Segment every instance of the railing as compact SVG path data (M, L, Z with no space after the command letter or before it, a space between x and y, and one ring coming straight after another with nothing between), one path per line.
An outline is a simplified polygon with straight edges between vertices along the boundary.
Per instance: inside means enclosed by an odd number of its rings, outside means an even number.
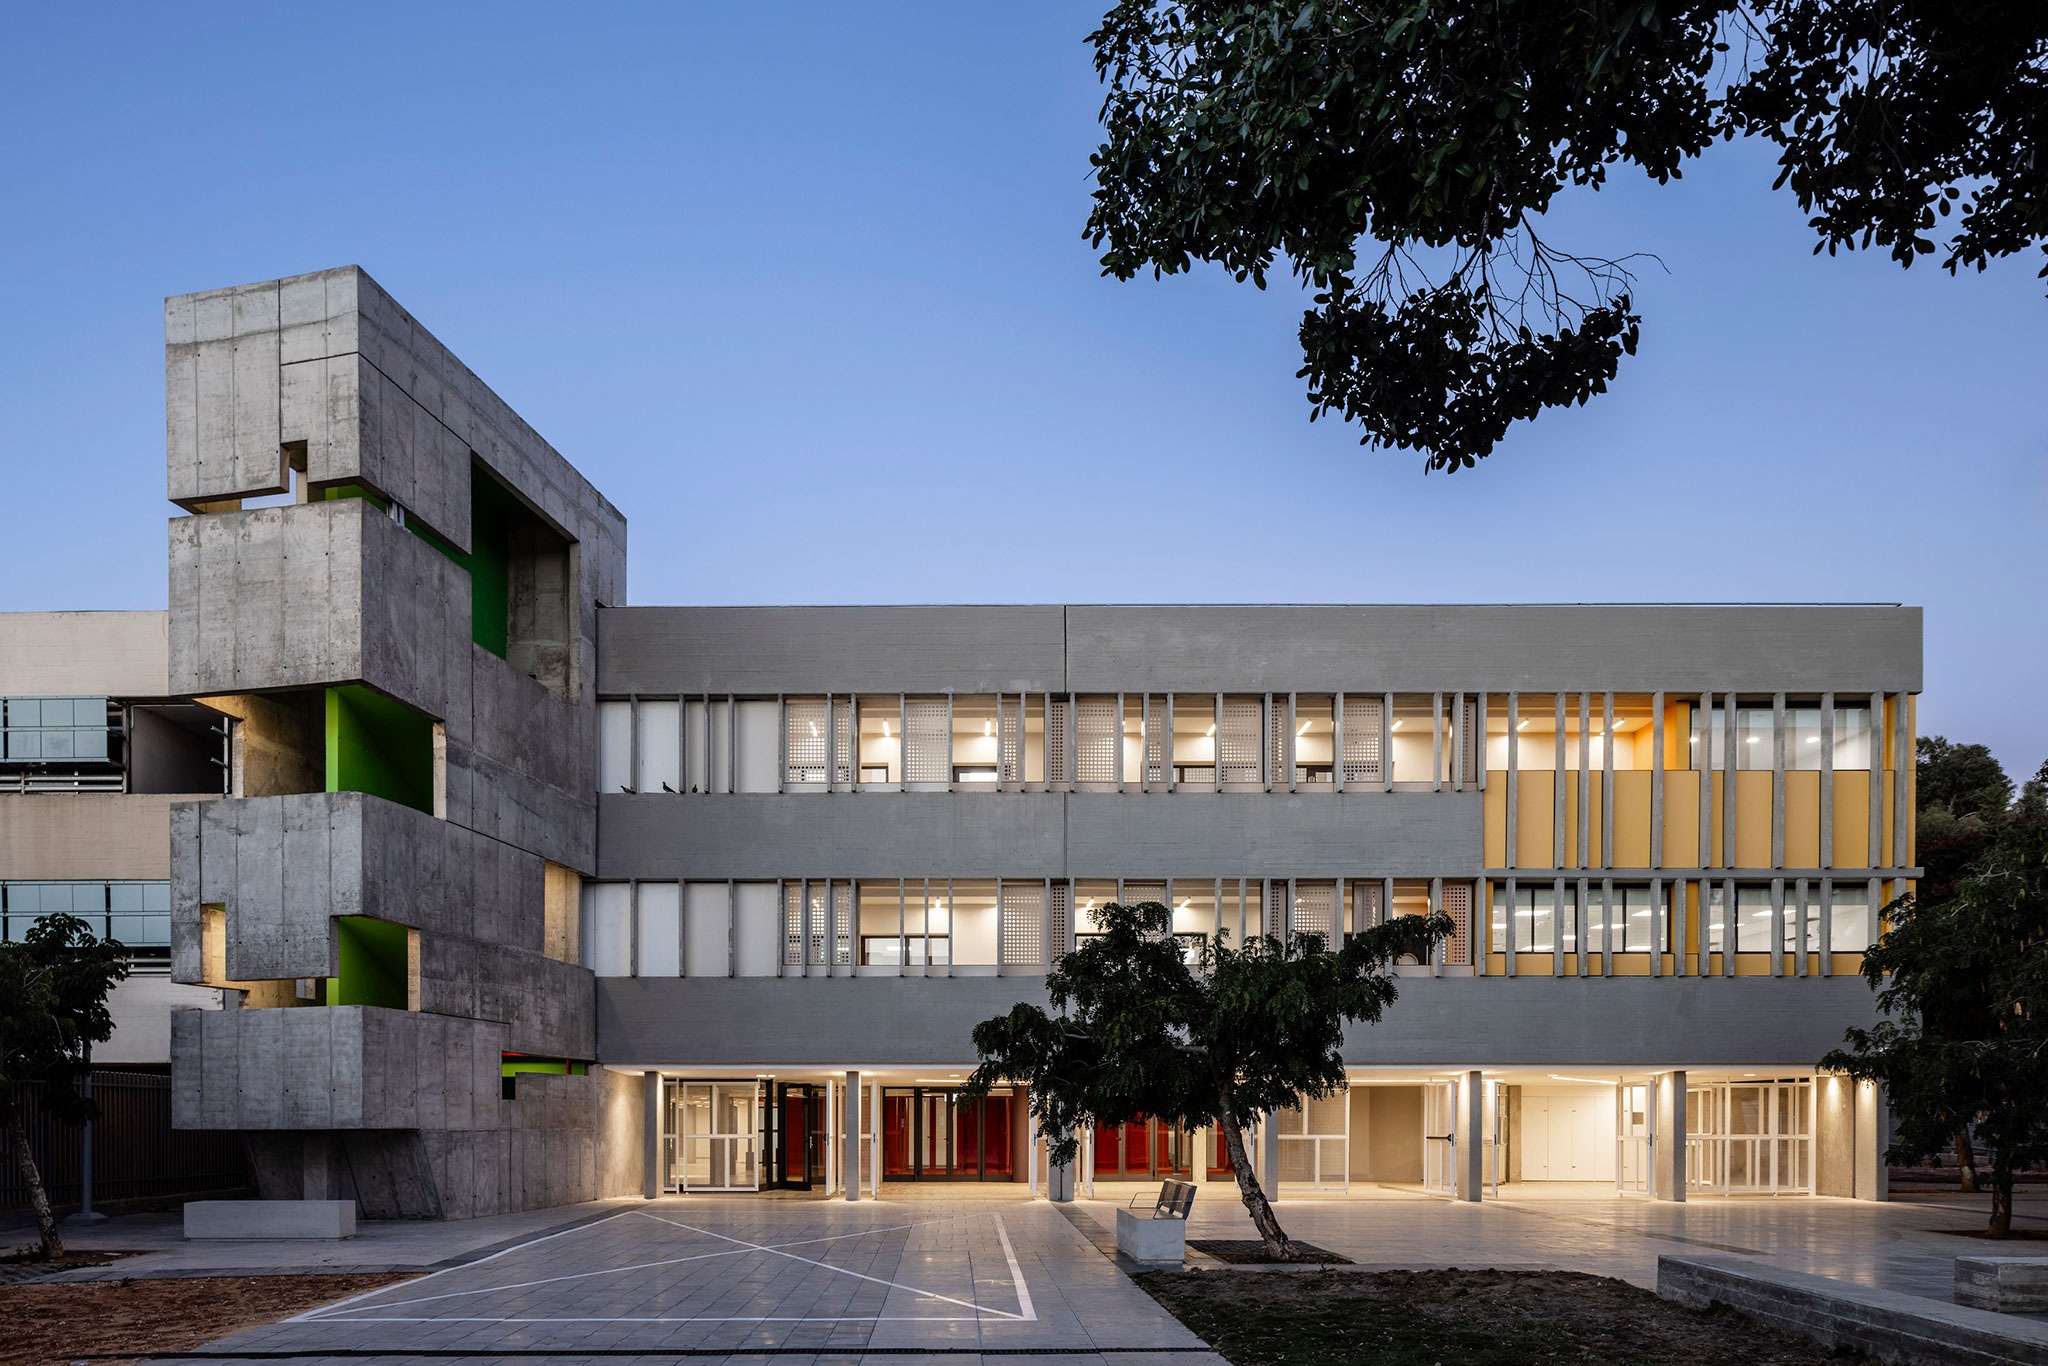
M167 1075L101 1071L94 1074L92 1091L100 1113L93 1126L94 1201L163 1197L244 1187L253 1184L239 1135L224 1131L175 1130L171 1126L171 1081ZM80 1200L81 1128L59 1121L45 1108L41 1083L16 1083L15 1097L47 1195L54 1205L75 1204ZM0 1168L0 1208L19 1208L29 1204L28 1185L12 1159Z

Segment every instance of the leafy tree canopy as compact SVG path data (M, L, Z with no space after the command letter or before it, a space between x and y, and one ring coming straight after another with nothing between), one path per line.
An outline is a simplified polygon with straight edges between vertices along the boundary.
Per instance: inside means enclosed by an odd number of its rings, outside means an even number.
M1083 1126L1120 1124L1148 1116L1193 1127L1213 1124L1226 1142L1242 1198L1273 1255L1289 1258L1293 1249L1261 1190L1244 1144L1243 1127L1258 1116L1339 1091L1346 1083L1340 1050L1346 1024L1376 1022L1397 996L1392 966L1403 954L1426 958L1432 944L1453 930L1449 916L1404 916L1352 936L1334 952L1318 934L1249 937L1241 950L1205 941L1192 964L1171 932L1171 911L1159 902L1111 904L1094 913L1098 930L1054 962L1046 981L1054 1014L1026 1002L975 1027L972 1039L982 1060L965 1085L967 1095L982 1095L999 1083L1023 1083L1055 1164L1073 1161Z
M2048 821L2021 814L1999 824L1987 850L1944 897L1903 898L1887 908L1891 929L1865 956L1863 970L1886 1017L1870 1029L1849 1030L1846 1047L1823 1058L1822 1067L1885 1083L1898 1123L1890 1159L1915 1162L1945 1148L1965 1124L1991 1152L1992 1235L2009 1232L2014 1170L2048 1160L2048 1015L2040 1007L2048 998ZM2048 785L2048 764L2035 780Z
M1204 260L1262 287L1277 259L1317 292L1299 330L1312 416L1333 412L1360 424L1367 444L1425 451L1429 468L1466 468L1488 454L1513 422L1602 393L1641 336L1626 262L1578 256L1538 235L1538 223L1558 192L1632 170L1664 184L1716 140L1756 135L1779 148L1780 177L1810 216L1819 249L1882 247L1904 266L1936 253L1951 273L2048 243L2048 7L2035 0L1699 0L1121 0L1089 38L1106 92L1088 232L1108 275L1179 273Z
M89 1047L110 1037L114 1025L105 1001L112 986L129 973L120 942L96 937L85 920L63 913L35 919L20 942L0 943L0 1127L29 1188L45 1257L60 1254L62 1245L25 1130L17 1092L24 1083L41 1083L41 1104L60 1118L74 1122L93 1117L94 1103L82 1097L78 1085L89 1067Z

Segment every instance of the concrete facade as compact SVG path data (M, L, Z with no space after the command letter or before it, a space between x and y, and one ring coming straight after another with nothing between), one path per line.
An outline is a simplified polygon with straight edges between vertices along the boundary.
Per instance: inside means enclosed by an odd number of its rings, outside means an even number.
M1397 1006L1344 1043L1353 1089L1342 1104L1262 1118L1253 1153L1274 1188L1378 1181L1477 1199L1501 1180L1594 1180L1658 1198L1762 1189L1883 1199L1883 1097L1814 1074L1813 1061L1873 1013L1856 966L1882 905L1913 882L1913 705L1922 675L1920 610L1892 605L627 607L621 513L368 276L351 267L166 301L169 609L97 644L80 613L0 627L34 659L0 663L0 686L66 691L67 667L123 683L76 691L146 699L129 731L169 737L137 791L0 794L0 877L167 879L169 976L152 999L181 1125L243 1131L266 1196L353 1202L368 1217L467 1217L624 1194L783 1184L856 1193L884 1177L1025 1180L1071 1193L1074 1173L1048 1173L1021 1092L966 1115L952 1100L978 1021L1030 1000L1100 900L1165 899L1183 936L1347 932L1421 909L1450 913L1459 936L1402 973ZM1217 1177L1211 1134L1168 1134L1149 1123L1089 1140L1098 1175ZM223 789L197 801L177 728L220 737L205 762ZM173 1015L172 988L228 1008ZM1589 1178L1568 1148L1604 1151Z
M228 988L237 1009L173 1022L178 1122L248 1131L266 1196L355 1199L366 1214L391 1217L469 1216L586 1200L640 1186L639 1162L621 1160L613 1076L587 1071L595 1052L592 975L565 955L549 917L573 916L573 881L595 868L594 694L597 607L624 594L624 519L570 465L359 269L348 268L166 301L169 495L191 514L171 522L169 667L173 689L237 716L236 786L229 800L172 812L173 975ZM367 708L363 733L350 731L347 707Z

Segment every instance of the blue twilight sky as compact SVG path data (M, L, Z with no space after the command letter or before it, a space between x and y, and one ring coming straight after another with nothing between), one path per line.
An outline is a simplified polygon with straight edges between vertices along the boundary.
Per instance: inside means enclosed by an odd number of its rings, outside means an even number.
M1099 11L1093 5L17 6L0 57L0 461L9 494L0 532L0 610L164 605L161 296L358 262L614 498L630 520L632 602L1898 600L1927 608L1923 730L1990 742L2017 778L2048 757L2043 591L2048 506L2048 306L2032 260L1961 280L1872 257L1814 259L1801 217L1758 148L1719 148L1669 190L1628 181L1556 211L1552 237L1595 252L1643 251L1644 346L1604 399L1519 429L1477 472L1424 477L1413 454L1364 451L1340 424L1309 422L1296 371L1297 293L1239 288L1212 271L1161 283L1104 281L1082 237L1099 93L1083 41Z

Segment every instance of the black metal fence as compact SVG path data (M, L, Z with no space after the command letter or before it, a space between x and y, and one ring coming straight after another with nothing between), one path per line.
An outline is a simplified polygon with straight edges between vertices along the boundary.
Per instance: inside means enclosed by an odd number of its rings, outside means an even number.
M100 1114L93 1126L94 1202L173 1196L248 1186L251 1180L240 1136L228 1131L173 1130L171 1123L171 1082L166 1074L94 1071L93 1092ZM44 1108L41 1086L31 1083L16 1088L32 1151L52 1205L78 1204L81 1197L82 1132L78 1126L60 1122ZM0 1153L0 1209L28 1206L28 1187L10 1153Z

